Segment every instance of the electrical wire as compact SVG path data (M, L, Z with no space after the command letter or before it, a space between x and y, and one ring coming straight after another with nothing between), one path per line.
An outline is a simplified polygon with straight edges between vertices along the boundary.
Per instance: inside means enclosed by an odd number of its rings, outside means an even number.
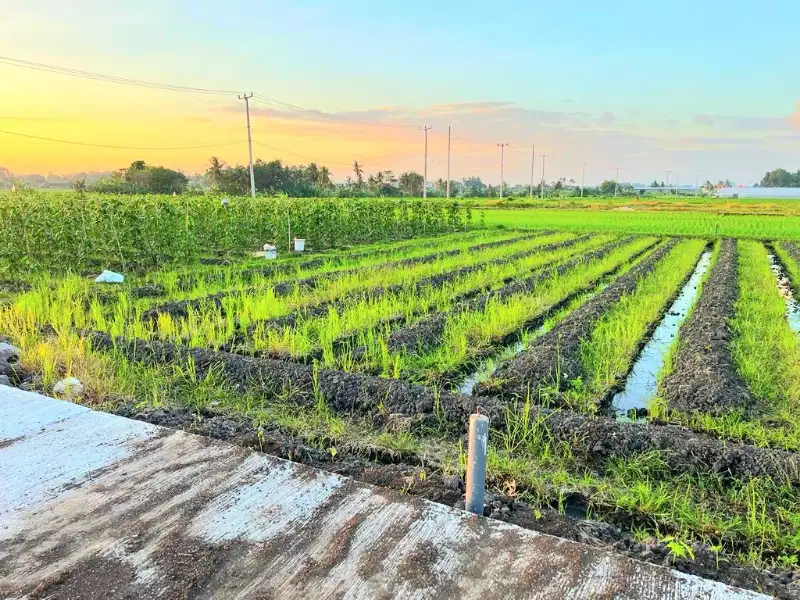
M75 77L148 88L204 94L225 95L238 94L235 91L166 84L102 74L22 60L4 56L0 56L0 62L12 66L42 71Z
M83 146L113 149L152 150L183 150L209 148L228 146L244 143L243 140L202 145L190 146L163 147L143 146L129 146L100 144L53 138L20 133L0 129L0 134L4 134L37 140Z
M0 55L0 64L98 81L152 89L212 95L238 95L238 91L230 90L168 84L85 71L8 57ZM417 125L407 124L385 123L360 119L343 119L319 110L305 108L254 92L253 97L258 101L283 110L312 116L317 118L344 124L352 124L356 123L371 126L401 129L418 129ZM208 148L226 146L242 143L241 141L193 146L169 147L123 146L81 142L37 136L8 131L0 130L1 133L46 141L103 148L145 150L180 150ZM273 150L308 160L314 160L309 157L274 147L254 140L255 143ZM475 144L484 143L468 139L453 133L452 138ZM416 155L395 160L407 160L420 155ZM330 164L344 165L347 163L331 162Z
M152 89L214 95L238 95L238 91L160 83L92 72L23 60L5 56L0 56L0 63L18 67L98 81ZM269 105L293 112L302 113L329 120L338 120L335 116L318 110L308 109L257 93L253 93L256 99ZM416 125L394 124L383 123L361 120L350 120L349 122L365 124L375 126L397 128L416 128Z

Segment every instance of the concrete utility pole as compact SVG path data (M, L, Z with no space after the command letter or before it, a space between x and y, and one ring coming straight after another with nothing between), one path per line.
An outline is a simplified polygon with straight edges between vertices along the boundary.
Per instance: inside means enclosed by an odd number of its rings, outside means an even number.
M447 170L446 193L446 198L449 199L450 197L450 175L451 141L451 128L449 125L448 130L448 139L447 162Z
M419 129L424 131L424 171L423 194L423 199L427 199L427 149L428 145L427 143L428 137L427 133L431 128L431 126L424 126Z
M530 183L529 198L532 199L533 197L534 172L535 154L535 145L533 145L532 148L531 172L530 179Z
M504 184L503 180L504 170L504 148L509 145L506 143L500 143L496 145L501 148L501 154L500 177L500 199L504 198L503 197L503 188Z
M540 198L543 199L544 190L545 182L545 160L547 156L546 154L542 154L541 156L542 160L542 174L541 187Z
M696 191L695 196L697 197L699 194L699 175L697 175L696 178Z
M615 189L614 197L617 197L618 193L619 172L620 170L621 169L617 168L616 169Z
M255 197L256 193L255 189L255 185L253 165L253 155L251 135L251 130L249 108L249 99L253 97L253 93L245 94L237 96L240 100L244 100L246 104L247 126L247 131L249 151L249 170L250 178L251 196Z
M580 196L581 198L584 196L585 178L586 167L588 163L586 162L582 162L583 168L582 173L581 192Z

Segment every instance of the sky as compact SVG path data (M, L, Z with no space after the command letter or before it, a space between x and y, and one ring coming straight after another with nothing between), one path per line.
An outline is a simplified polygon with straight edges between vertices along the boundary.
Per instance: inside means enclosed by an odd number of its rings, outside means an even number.
M587 185L614 178L619 167L621 181L642 182L667 179L682 184L729 178L741 184L757 181L773 168L800 169L800 99L798 13L791 0L641 2L539 1L471 2L252 0L145 0L108 2L104 0L1 0L0 56L126 78L186 86L257 93L250 106L255 157L298 165L312 160L328 166L339 181L351 174L354 159L368 172L424 170L424 133L418 128L428 125L428 179L446 177L448 126L451 130L451 179L478 176L490 184L499 182L502 142L505 181L524 184L531 180L531 148L535 145L534 179L563 177L580 182L585 162ZM91 144L140 148L102 148L45 141L0 133L0 165L16 173L66 173L110 170L140 159L194 173L204 171L212 154L234 165L248 161L244 104L233 94L200 94L134 87L13 66L0 62L0 131Z

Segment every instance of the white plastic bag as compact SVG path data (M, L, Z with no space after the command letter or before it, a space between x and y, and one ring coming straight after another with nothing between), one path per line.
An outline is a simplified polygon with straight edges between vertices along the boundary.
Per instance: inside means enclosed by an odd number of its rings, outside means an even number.
M107 270L103 270L102 272L95 280L96 283L124 283L124 276L121 274Z

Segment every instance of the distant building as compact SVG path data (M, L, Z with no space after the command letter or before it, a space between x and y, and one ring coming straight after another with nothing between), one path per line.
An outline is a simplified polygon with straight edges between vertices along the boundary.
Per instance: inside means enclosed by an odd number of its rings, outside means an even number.
M757 187L726 187L718 189L717 196L721 198L777 198L796 199L800 200L800 188Z

